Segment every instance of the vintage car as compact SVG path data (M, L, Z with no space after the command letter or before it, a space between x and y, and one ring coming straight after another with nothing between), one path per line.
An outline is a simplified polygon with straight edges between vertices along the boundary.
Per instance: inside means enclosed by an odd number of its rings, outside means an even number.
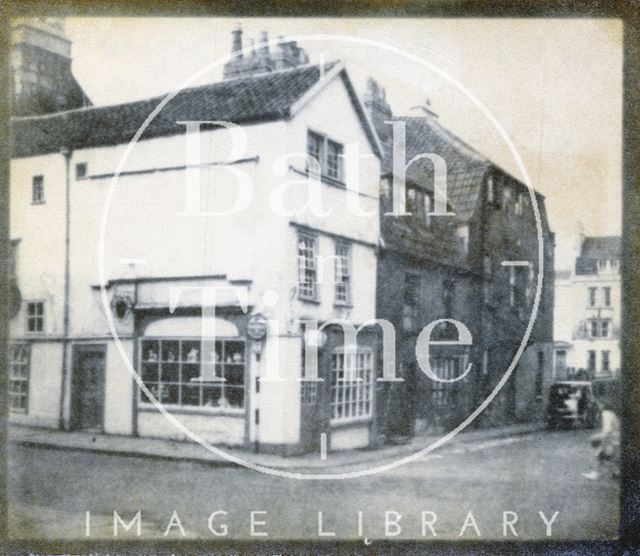
M600 406L594 396L591 381L561 381L551 385L549 393L549 400L547 408L546 419L547 429L554 430L560 427L574 427L577 423L587 428L593 428L598 424L600 413Z

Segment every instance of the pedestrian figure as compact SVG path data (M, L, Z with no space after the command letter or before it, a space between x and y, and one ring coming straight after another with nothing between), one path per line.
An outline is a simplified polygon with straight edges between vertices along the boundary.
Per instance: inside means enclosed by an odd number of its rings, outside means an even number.
M619 473L620 451L620 422L614 410L613 404L608 400L602 402L603 408L601 414L602 426L600 431L591 437L591 445L596 448L596 455L598 463L598 470L581 474L589 479L596 480L602 476L607 468L613 478L617 478Z

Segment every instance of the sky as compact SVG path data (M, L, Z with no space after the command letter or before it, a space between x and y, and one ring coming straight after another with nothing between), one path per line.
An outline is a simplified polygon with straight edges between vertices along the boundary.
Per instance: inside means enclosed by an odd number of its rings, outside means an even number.
M523 182L517 162L504 139L479 106L484 106L510 138L524 163L534 187L544 195L551 228L556 234L556 269L571 269L580 232L590 235L617 235L621 233L622 107L622 21L611 19L461 19L215 18L67 18L66 33L72 41L73 72L95 105L114 104L169 93L206 67L230 53L231 30L240 22L246 46L266 30L270 39L297 37L314 62L343 60L359 94L365 91L366 79L371 76L385 87L394 115L419 115L427 99L442 124ZM221 79L221 65L192 82L197 85Z

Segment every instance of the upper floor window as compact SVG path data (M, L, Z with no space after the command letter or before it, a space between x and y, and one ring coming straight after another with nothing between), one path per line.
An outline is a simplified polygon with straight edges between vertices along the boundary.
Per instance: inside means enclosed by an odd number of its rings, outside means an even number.
M510 306L514 306L516 301L516 268L513 266L509 266L509 302Z
M405 280L403 298L403 326L405 330L413 330L416 324L415 320L418 311L419 291L420 279L417 275L409 273L405 275Z
M604 305L607 307L611 306L611 287L604 287L603 290Z
M336 181L342 181L343 177L343 146L339 143L329 139L323 135L309 130L307 138L307 154L317 162L321 176L329 178Z
M593 338L608 338L610 334L610 319L590 319L590 336Z
M44 193L44 178L42 175L38 175L32 177L32 204L39 204L45 202Z
M351 254L351 246L345 242L336 242L335 270L335 304L350 304L351 300L351 293L350 289L351 283L351 266L350 262Z
M509 209L509 205L511 200L511 189L508 187L504 186L502 190L502 209L506 211L510 210Z
M27 302L27 333L40 333L44 332L44 302L40 301L35 301L31 302Z
M82 179L86 177L87 175L87 163L82 162L84 163L77 163L75 167L76 180L77 179Z
M494 201L494 183L493 176L488 176L487 179L487 202L489 203L493 203Z
M602 356L602 371L606 372L610 371L610 351L605 350L601 352Z
M588 299L590 308L591 307L595 307L596 305L596 296L597 288L591 286L588 290L588 295L589 295Z
M298 295L300 299L316 300L317 296L317 266L316 262L317 240L313 235L299 235L298 242Z
M596 367L596 351L592 350L588 350L588 358L587 365L588 371L593 372L595 371Z
M522 215L523 213L524 200L523 197L524 197L522 193L518 193L516 197L515 210L515 214L518 215Z

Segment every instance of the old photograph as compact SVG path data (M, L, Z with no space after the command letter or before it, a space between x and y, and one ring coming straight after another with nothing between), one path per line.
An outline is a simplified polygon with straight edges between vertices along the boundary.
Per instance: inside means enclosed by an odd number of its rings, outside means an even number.
M13 17L10 21L10 134L7 386L6 509L8 539L45 541L206 540L213 550L229 541L357 541L363 549L387 541L551 541L616 539L620 527L622 315L623 22L613 18L571 18L85 17Z

